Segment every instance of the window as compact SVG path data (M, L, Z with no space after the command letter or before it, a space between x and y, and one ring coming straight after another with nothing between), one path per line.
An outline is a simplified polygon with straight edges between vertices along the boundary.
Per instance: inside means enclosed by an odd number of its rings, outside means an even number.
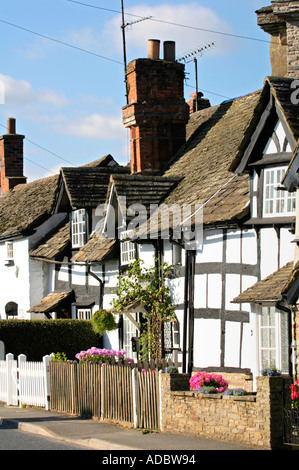
M275 168L269 168L264 170L264 196L263 213L264 217L267 217L281 215L294 215L296 208L296 193L290 193L282 189L276 189L281 187L281 181L286 171L286 167L279 167Z
M130 240L129 237L132 235L133 231L124 231L120 234L121 244L120 242L121 260L121 265L125 265L129 264L135 260L136 256L136 249L135 242Z
M133 337L137 337L139 333L136 327L126 315L123 315L123 347L127 354L127 357L134 358L132 359L137 359L137 353L133 351L133 347L132 340ZM139 318L139 313L131 313L132 316L137 323L139 321L138 316Z
M173 244L172 247L172 264L175 265L181 265L182 263L182 247L176 244Z
M92 314L91 309L89 308L78 308L77 311L77 319L82 320L91 320Z
M289 373L288 354L288 325L287 314L279 311L273 307L262 307L259 322L259 340L260 346L259 350L260 356L260 369L269 368L276 368L284 373Z
M71 226L72 246L73 248L77 248L81 247L85 244L86 240L86 214L85 209L79 209L81 210L77 210L72 213L71 222Z
M13 247L13 242L6 242L6 260L13 260L14 256Z

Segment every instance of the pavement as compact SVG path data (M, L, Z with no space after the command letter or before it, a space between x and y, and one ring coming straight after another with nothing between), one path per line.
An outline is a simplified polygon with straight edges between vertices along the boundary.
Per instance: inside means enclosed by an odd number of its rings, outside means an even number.
M0 431L1 425L8 425L23 431L79 445L91 450L114 451L174 451L219 450L258 450L247 446L231 442L226 442L177 434L158 432L147 432L118 424L91 419L84 419L68 414L30 407L22 408L0 404Z

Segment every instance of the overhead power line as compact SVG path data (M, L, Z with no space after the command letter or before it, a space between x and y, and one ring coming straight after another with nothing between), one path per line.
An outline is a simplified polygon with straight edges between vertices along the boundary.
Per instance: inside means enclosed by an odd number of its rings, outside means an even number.
M196 26L186 25L152 17L149 19L152 21L166 24L180 27L190 29L202 31L220 35L228 36L240 39L255 41L269 44L271 41L258 38L230 33L202 28ZM117 10L109 9L93 5L78 1L74 0L66 0L66 1L77 4L87 7L102 10L111 12L121 14L121 11ZM133 14L126 11L126 15L138 18L143 18L144 16Z
M19 29L35 35L46 39L63 45L88 54L113 62L118 64L123 65L123 63L114 59L109 58L96 53L76 46L62 41L40 33L34 31L4 20L0 20L0 22L5 24Z
M60 159L61 160L74 166L78 166L64 158L57 154L49 150L33 141L25 137L25 140L36 146L46 152ZM35 165L42 166L38 164L28 159L31 163L37 164ZM0 123L0 126L4 128L6 128L6 126ZM43 168L51 172L51 170L46 169L48 168L41 167Z

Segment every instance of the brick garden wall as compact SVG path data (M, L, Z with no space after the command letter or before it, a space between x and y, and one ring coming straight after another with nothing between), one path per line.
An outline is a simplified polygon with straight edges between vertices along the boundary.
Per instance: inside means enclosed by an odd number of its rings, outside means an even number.
M161 374L161 431L195 436L236 442L263 449L279 449L283 447L283 387L291 382L288 378L278 377L257 377L257 393L252 395L237 397L219 394L211 395L204 395L197 392L189 391L189 374Z

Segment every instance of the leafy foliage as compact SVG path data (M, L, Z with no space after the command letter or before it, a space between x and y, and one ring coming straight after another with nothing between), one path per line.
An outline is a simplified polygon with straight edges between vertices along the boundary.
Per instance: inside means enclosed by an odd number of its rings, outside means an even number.
M42 356L63 351L68 358L75 358L75 354L79 351L94 346L100 345L100 340L97 334L93 331L90 320L75 320L69 319L47 320L0 320L0 340L5 344L5 353L12 353L16 357L20 354L25 354L28 361L41 361Z
M157 260L155 266L151 267L144 267L142 260L136 260L130 265L129 270L118 277L119 283L116 291L116 297L112 303L115 309L120 313L131 304L138 301L145 308L148 313L144 314L145 325L141 335L141 358L145 358L149 356L153 360L161 358L161 345L162 323L169 321L175 321L175 312L171 300L169 289L165 282L170 272L171 268L165 263L158 265Z
M97 310L93 315L91 320L93 331L101 336L107 331L111 331L117 328L118 326L114 317L113 313L109 312L105 310Z

